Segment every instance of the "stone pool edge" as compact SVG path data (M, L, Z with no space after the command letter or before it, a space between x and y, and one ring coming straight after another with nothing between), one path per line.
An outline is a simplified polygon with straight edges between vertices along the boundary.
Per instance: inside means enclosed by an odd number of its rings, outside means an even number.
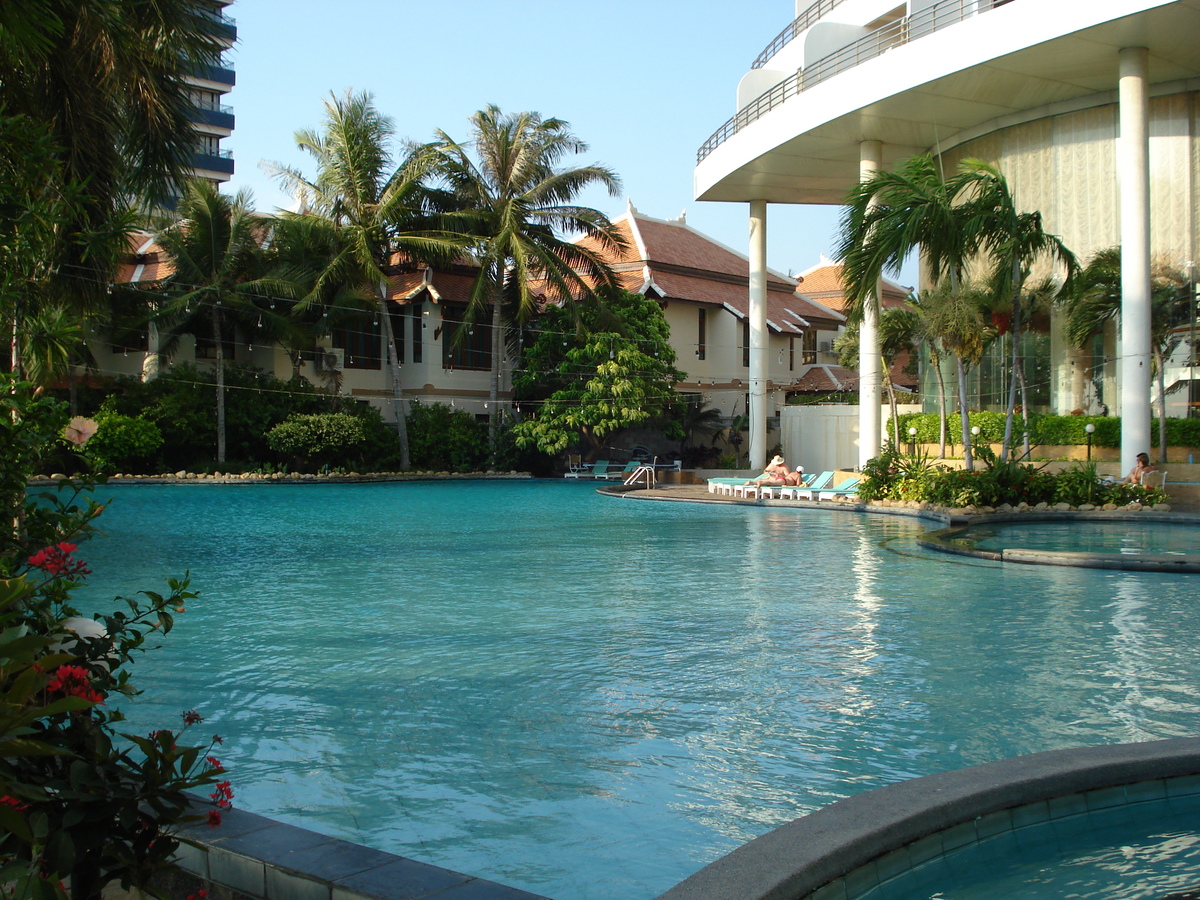
M261 900L419 900L436 896L440 900L549 900L541 895L335 838L235 808L224 813L220 828L197 825L183 831L175 865L196 878L205 886L218 886L235 896ZM212 807L197 796L193 801L196 812L203 816Z
M1159 741L1048 751L898 782L844 799L784 825L741 846L659 896L658 900L849 900L938 855L1018 826L1150 798L1200 793L1200 738L1178 738Z

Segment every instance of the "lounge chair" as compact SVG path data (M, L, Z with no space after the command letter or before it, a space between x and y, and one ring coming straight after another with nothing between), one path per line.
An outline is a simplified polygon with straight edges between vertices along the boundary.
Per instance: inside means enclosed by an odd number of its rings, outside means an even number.
M617 468L614 464L609 464L608 468L602 472L594 472L593 478L599 480L622 480L638 468L642 464L636 461L630 461L622 468Z
M744 485L746 478L722 477L707 478L709 493L716 493L726 495L732 495L735 487Z
M783 499L812 499L814 491L825 489L833 479L835 473L831 470L826 470L815 476L812 481L801 487L784 488L780 493Z
M817 491L814 499L819 501L840 498L848 498L857 495L858 486L862 479L856 476L845 479L835 487L830 489Z
M607 471L610 465L609 460L597 460L590 468L583 466L578 470L565 472L564 477L569 478L593 478L596 473Z
M766 499L785 498L785 492L793 492L796 490L806 488L818 478L818 473L803 476L800 485L768 485L760 487L759 492L760 497Z

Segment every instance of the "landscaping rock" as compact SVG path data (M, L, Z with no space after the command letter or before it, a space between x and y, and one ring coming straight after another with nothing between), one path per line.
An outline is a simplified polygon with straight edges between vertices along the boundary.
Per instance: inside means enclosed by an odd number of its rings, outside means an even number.
M1055 503L1053 508L1057 511L1069 511L1074 508L1069 504L1064 502Z
M1091 511L1096 508L1094 504L1086 503L1079 506L1079 511Z
M1113 503L1107 503L1102 506L1102 510L1109 511L1113 511L1118 509L1117 505Z
M1171 506L1167 503L1159 503L1153 505L1152 510L1162 512L1167 512L1171 511Z

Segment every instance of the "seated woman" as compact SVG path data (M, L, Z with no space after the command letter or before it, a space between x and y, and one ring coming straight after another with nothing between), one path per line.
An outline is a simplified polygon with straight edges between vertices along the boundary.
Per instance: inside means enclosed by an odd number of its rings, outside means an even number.
M1136 463L1122 483L1133 484L1139 485L1143 483L1143 479L1146 474L1157 471L1156 467L1150 463L1149 457L1147 453L1142 452L1137 454L1136 459Z

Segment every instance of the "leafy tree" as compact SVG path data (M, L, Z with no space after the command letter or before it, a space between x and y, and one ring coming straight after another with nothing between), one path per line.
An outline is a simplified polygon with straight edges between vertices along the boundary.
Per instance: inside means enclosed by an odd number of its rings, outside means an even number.
M571 133L567 122L530 112L505 115L493 105L471 116L474 159L468 149L439 130L437 144L439 174L462 206L470 211L471 248L482 267L473 287L466 317L468 324L491 312L491 373L489 387L490 435L495 444L500 421L498 400L501 368L504 357L506 326L517 329L526 324L547 300L571 311L579 299L595 302L601 289L615 289L615 279L606 261L621 247L606 216L591 208L574 205L575 196L591 185L601 185L616 197L620 183L613 171L598 165L557 168L563 157L587 151L587 145ZM586 236L591 242L573 243L562 236L573 234Z
M258 242L265 225L252 211L250 195L242 190L232 200L207 181L196 179L189 183L178 208L180 218L160 233L158 239L174 270L162 283L165 301L155 320L169 337L163 347L171 347L183 333L210 337L215 349L216 392L216 460L220 465L226 457L225 400L225 341L237 328L252 329L267 316L270 292L290 292L293 287L267 275L265 258Z
M393 170L390 146L394 135L392 121L378 112L369 93L351 93L325 101L324 131L303 130L294 135L298 146L313 157L318 171L311 180L296 169L275 165L275 175L299 202L300 210L284 217L302 220L309 230L334 232L323 240L331 250L325 270L314 283L315 295L328 299L328 292L340 285L370 288L381 320L387 364L392 384L392 401L402 469L411 465L399 363L390 316L385 269L397 252L431 263L447 259L462 243L431 216L445 209L442 198L426 186L433 155L425 148L412 149Z
M442 404L415 404L409 415L409 432L411 437L413 464L417 469L462 472L476 471L487 465L489 454L488 430L485 424L477 421L474 416L461 409L455 409Z
M604 306L582 305L575 311L554 306L539 319L537 339L526 351L525 365L514 377L514 390L519 401L532 404L536 411L512 428L518 446L536 446L544 453L557 455L582 436L594 451L601 446L604 438L621 429L647 422L665 414L677 397L674 387L686 374L675 368L676 357L669 341L669 326L656 300L623 291L606 297Z
M879 320L880 354L882 374L887 391L892 419L892 439L895 444L900 444L899 421L895 388L891 375L892 368L901 354L913 352L920 337L920 321L916 312L910 307L894 307L883 310ZM859 330L857 321L851 323L847 329L835 342L834 348L839 355L839 364L848 368L859 368Z

